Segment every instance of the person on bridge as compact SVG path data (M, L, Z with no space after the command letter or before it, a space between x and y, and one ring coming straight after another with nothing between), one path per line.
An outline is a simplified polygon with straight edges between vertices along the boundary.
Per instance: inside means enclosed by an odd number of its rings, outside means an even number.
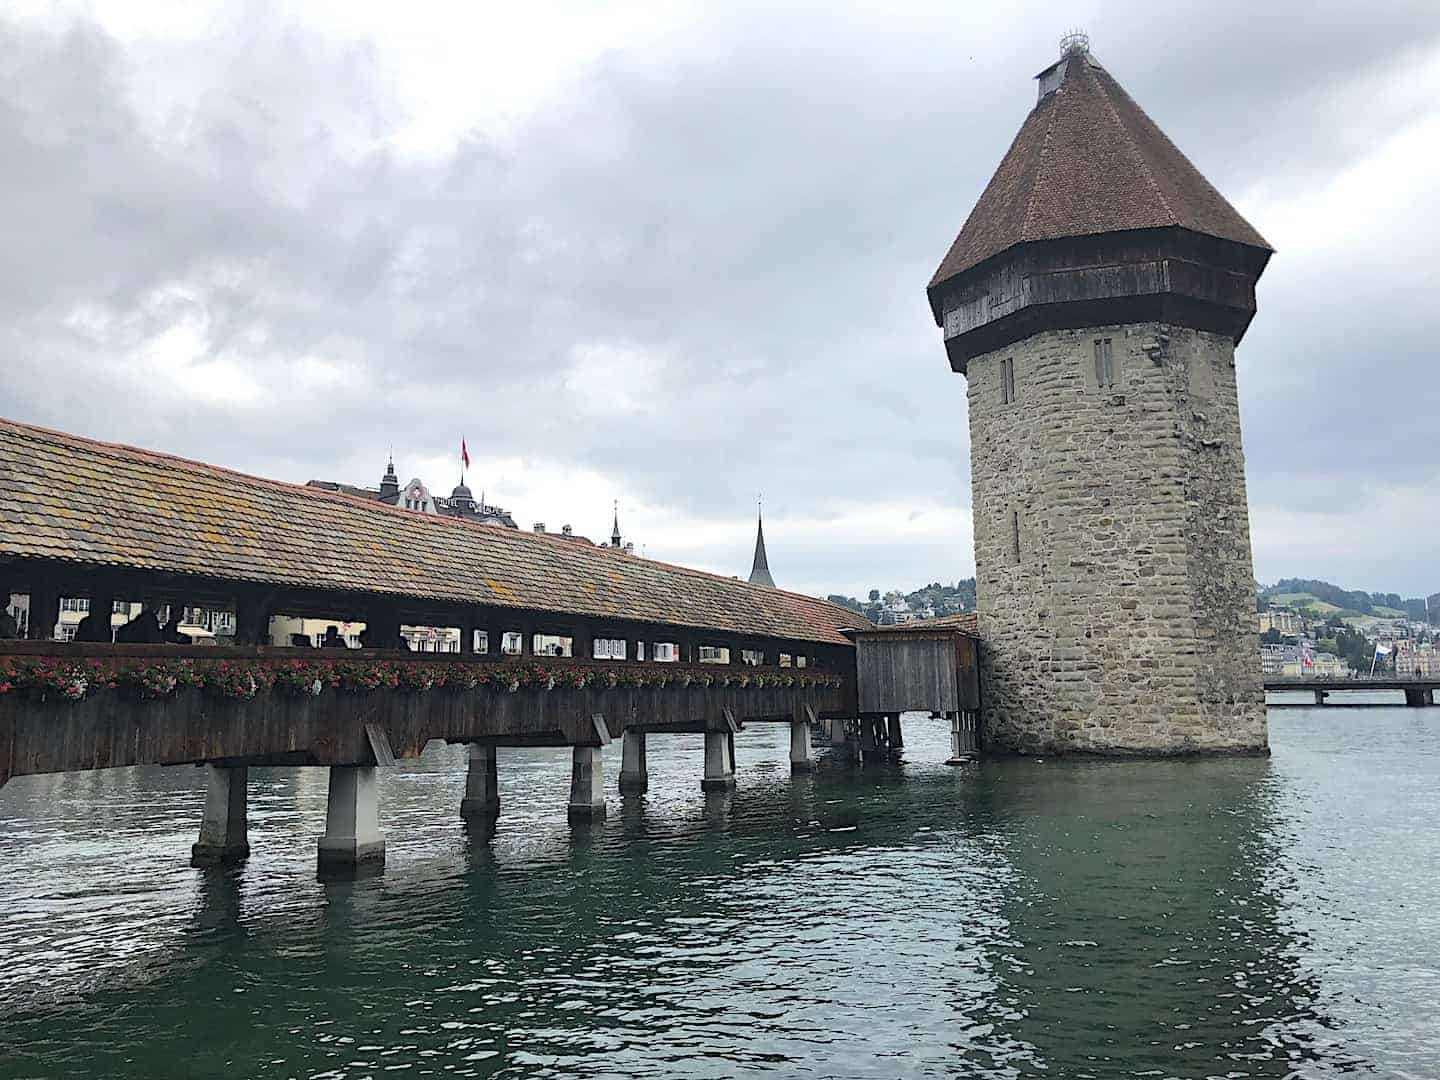
M339 634L338 627L334 625L330 625L326 629L320 645L321 648L335 648L344 649L348 648L346 641Z
M161 643L164 639L162 630L159 624L157 616L152 608L145 606L141 612L115 632L115 642L120 643Z
M17 621L10 613L8 606L0 606L0 640L11 640L20 638ZM8 603L8 593L4 598Z
M82 642L113 642L113 632L110 625L110 612L99 613L92 608L77 625L74 641Z

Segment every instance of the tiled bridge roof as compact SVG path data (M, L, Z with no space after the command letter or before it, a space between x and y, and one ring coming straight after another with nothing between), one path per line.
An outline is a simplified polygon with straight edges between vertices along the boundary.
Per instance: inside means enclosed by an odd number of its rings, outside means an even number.
M256 477L155 452L92 440L0 419L0 558L51 559L303 589L315 589L640 621L810 642L849 644L840 630L870 625L862 616L826 601L553 537L414 512L345 495Z

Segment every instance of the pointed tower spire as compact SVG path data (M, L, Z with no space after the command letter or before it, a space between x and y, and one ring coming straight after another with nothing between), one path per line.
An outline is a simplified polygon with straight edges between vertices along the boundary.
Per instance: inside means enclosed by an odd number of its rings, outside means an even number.
M393 461L393 448L391 448L385 473L382 478L379 490L379 500L395 506L399 500L399 485Z
M611 546L616 549L622 548L622 538L620 528L618 522L618 499L614 504L614 518L611 537Z
M768 562L763 533L763 508L757 506L757 533L752 568L749 578L749 583L775 587L775 583L768 566Z

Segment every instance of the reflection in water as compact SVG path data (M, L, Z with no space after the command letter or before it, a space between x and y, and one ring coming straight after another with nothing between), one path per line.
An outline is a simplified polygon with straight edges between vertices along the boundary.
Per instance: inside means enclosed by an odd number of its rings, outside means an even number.
M1403 710L1367 712L1362 738L1353 719L1300 710L1273 716L1273 760L1109 764L1011 760L947 770L944 724L910 723L906 765L789 777L786 729L749 728L738 740L740 790L703 796L698 737L652 737L648 794L611 798L608 823L572 829L564 816L570 759L560 751L501 751L502 816L493 826L467 827L458 819L464 754L443 746L385 775L386 875L357 882L315 883L313 845L324 824L323 770L251 770L251 859L241 870L198 872L185 865L202 798L196 770L128 770L13 781L0 796L0 1076L368 1076L390 1068L465 1076L732 1076L743 1070L823 1076L1217 1076L1436 1075L1440 953L1436 727ZM605 762L613 786L619 748Z

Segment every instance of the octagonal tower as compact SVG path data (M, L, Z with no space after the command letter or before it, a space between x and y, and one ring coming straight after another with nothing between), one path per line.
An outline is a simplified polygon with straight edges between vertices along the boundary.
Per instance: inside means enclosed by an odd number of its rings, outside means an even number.
M1089 53L1084 38L1071 36L1059 61L1039 74L1039 98L929 285L928 295L954 371L967 375L979 618L987 649L982 669L984 729L990 745L1022 751L1123 753L1264 752L1267 745L1234 352L1255 312L1255 286L1272 250Z

